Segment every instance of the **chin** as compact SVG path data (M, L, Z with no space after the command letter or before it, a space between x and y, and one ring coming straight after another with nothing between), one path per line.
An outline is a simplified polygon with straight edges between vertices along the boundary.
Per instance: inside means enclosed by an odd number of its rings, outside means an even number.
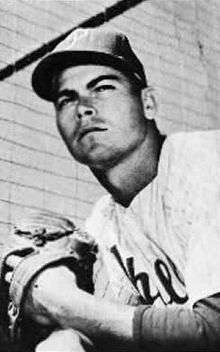
M91 168L96 169L105 169L109 168L115 164L115 158L114 158L111 156L104 155L100 153L92 153L94 154L87 155L81 156L83 155L75 155L74 158L79 162Z
M69 150L74 159L78 161L79 163L84 164L91 168L96 168L100 169L104 168L108 168L112 166L117 163L117 161L121 159L122 151L118 150L115 150L114 148L101 144L103 145L98 145L96 144L89 148L83 149L85 148L74 148L74 149L70 147Z

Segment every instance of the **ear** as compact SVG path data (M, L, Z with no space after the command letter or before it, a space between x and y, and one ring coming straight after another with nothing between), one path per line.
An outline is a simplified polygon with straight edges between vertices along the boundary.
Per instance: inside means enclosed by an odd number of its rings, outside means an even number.
M142 100L144 109L145 117L150 120L154 120L157 110L157 105L156 100L154 94L154 89L151 87L147 87L142 90Z

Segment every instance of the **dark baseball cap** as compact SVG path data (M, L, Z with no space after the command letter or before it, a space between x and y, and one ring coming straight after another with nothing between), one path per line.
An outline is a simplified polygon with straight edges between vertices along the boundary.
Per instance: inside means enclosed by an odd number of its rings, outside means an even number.
M128 38L122 33L121 33L100 28L80 28L75 30L69 35L49 54L42 59L33 71L32 80L32 86L37 95L46 100L50 101L54 101L53 82L53 77L64 69L68 67L87 64L104 65L115 68L130 76L133 76L139 83L141 87L147 87L147 82L143 66L131 47Z

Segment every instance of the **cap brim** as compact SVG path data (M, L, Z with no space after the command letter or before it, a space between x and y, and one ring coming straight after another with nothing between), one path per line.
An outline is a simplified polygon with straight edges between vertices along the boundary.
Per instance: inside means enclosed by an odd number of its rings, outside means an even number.
M50 101L54 101L53 81L53 77L61 71L67 67L80 65L93 64L110 66L119 70L126 73L124 74L135 76L144 87L146 84L146 80L137 73L133 71L132 64L130 64L122 58L116 57L112 55L100 52L86 51L61 51L54 53L50 54L40 61L33 72L32 79L32 86L37 95L46 100Z

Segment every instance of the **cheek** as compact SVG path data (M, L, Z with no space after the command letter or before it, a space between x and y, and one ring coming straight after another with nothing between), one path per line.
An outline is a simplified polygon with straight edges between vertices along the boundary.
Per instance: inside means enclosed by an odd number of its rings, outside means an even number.
M139 133L143 130L145 130L146 121L140 104L133 103L129 102L126 101L122 104L121 100L117 105L114 105L113 109L114 113L113 117L114 121L114 125L118 128L119 131L125 135L133 135L137 133Z
M72 134L72 131L74 131L75 127L74 119L72 118L73 114L70 112L66 111L64 112L57 112L56 115L56 122L57 128L59 132L63 138L68 138L68 136Z

